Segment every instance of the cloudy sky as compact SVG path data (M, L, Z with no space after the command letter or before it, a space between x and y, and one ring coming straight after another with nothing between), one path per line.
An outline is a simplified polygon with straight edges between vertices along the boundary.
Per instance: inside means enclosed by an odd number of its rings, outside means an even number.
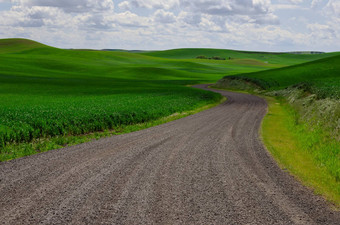
M18 37L31 39L54 46L64 48L91 48L95 49L110 48L139 49L166 49L188 47L203 47L248 50L277 51L309 50L332 51L340 51L340 0L0 0L0 38L7 38Z

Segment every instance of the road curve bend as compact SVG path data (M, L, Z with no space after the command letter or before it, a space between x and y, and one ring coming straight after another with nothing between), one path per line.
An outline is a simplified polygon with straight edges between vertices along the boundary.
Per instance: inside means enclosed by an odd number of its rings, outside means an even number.
M340 213L332 211L325 201L300 184L286 172L281 170L259 141L258 132L262 119L266 112L267 104L263 99L255 96L224 91L216 91L227 97L228 101L216 107L185 118L137 132L106 138L96 141L15 160L0 164L0 224L262 224L340 224ZM203 85L199 85L200 88L207 88Z

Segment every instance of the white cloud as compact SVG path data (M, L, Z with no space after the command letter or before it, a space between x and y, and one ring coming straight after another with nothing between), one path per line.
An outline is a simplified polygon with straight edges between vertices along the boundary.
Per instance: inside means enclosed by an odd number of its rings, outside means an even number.
M162 9L155 11L155 20L156 22L165 23L173 23L177 20L176 19L175 15L171 12L167 12Z
M279 18L274 15L272 6L270 0L202 0L198 1L184 0L180 0L180 8L187 12L192 13L188 15L196 15L196 21L199 19L199 15L210 15L216 17L223 17L225 21L229 18L233 20L241 20L245 21L244 18L246 18L246 21L253 23L266 24L279 24Z
M277 10L281 10L285 9L285 10L289 9L288 10L298 9L302 9L300 7L294 4L275 4L277 5L273 5L272 7L275 11Z
M124 2L121 2L118 6L120 9L128 11L131 10L131 6L130 2L126 1L122 1Z
M148 26L151 22L152 21L148 18L139 16L129 11L127 11L125 12L113 15L112 17L114 21L115 22L119 25L121 26L136 27L144 27Z
M327 12L328 13L329 13L334 16L339 18L340 16L340 1L338 0L329 0L325 8Z
M226 29L222 26L214 21L213 20L211 15L205 15L207 16L203 16L199 25L200 29L209 32L221 32Z
M304 0L288 0L289 2L295 4L299 4L304 2Z
M317 42L324 42L331 44L335 38L336 41L337 36L336 31L329 25L327 25L315 23L316 24L310 24L309 23L308 28L311 32L310 33L310 40L311 44L318 44Z
M10 26L33 27L40 27L45 25L58 26L58 25L62 26L66 24L66 20L71 19L69 16L65 15L65 13L58 8L48 7L36 6L28 8L20 6L15 6L9 11L3 13L2 22L1 24Z
M37 6L48 7L53 7L61 9L66 12L70 13L74 12L78 13L82 12L95 11L102 11L113 10L114 8L114 4L112 0L12 0L12 2L20 6L27 7L33 7Z
M128 1L125 1L119 5L123 8L131 9L134 8L139 8L158 9L170 9L174 7L179 5L179 0L132 0Z
M12 0L12 9L5 11L0 11L0 37L24 37L61 47L99 48L160 49L182 47L204 47L227 48L254 50L278 50L276 51L303 49L335 50L340 48L339 38L340 30L340 0L312 0L311 5L317 5L322 7L306 8L304 0L276 0L274 5L271 0L116 0ZM283 9L290 13L282 13ZM294 17L299 19L291 22ZM9 2L5 0L0 0L0 2Z
M201 21L202 17L202 15L198 13L188 12L186 12L182 11L178 16L179 21L181 21L185 23L186 24L192 25L194 26L198 25Z
M320 6L321 3L325 1L326 0L312 0L311 5L312 8L316 8Z
M181 6L190 11L199 12L212 15L220 15L224 16L233 15L252 15L267 14L270 10L271 0L202 0L198 1L184 0L180 1Z
M251 20L249 21L251 22L259 24L271 24L276 25L280 24L279 18L275 15L272 13L269 14L264 17L255 17Z

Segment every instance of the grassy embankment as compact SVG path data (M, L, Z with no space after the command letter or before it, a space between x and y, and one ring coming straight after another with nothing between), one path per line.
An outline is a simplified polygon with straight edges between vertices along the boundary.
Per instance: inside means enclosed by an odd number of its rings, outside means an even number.
M189 84L215 82L226 74L230 75L239 73L259 71L312 60L326 55L317 55L299 56L291 54L281 54L240 52L228 50L204 49L183 49L145 53L141 52L74 50L67 50L50 47L33 41L21 39L8 39L0 41L0 160L7 160L89 140L92 138L139 129L159 123L165 117L175 114L195 110L199 108L217 103L221 98L217 94L186 87ZM219 61L194 59L199 55L203 54L228 58L232 60ZM169 117L173 119L178 117Z
M276 99L269 97L269 112L263 121L262 132L263 140L268 149L281 165L286 168L308 186L314 188L315 192L321 194L340 207L340 85L340 55L307 63L278 69L226 77L218 82L216 86L228 88L237 88L251 91L255 89L259 92L271 96L277 96Z

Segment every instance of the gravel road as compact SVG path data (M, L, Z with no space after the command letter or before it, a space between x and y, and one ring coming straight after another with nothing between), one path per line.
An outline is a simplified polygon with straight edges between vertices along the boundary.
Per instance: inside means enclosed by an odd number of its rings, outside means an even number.
M262 224L340 224L340 213L331 210L325 201L301 185L286 172L281 170L264 148L258 137L259 126L268 106L262 98L244 94L216 91L227 97L228 101L216 107L188 117L152 128L128 134L106 138L96 141L15 160L0 164L0 223L5 224Z

